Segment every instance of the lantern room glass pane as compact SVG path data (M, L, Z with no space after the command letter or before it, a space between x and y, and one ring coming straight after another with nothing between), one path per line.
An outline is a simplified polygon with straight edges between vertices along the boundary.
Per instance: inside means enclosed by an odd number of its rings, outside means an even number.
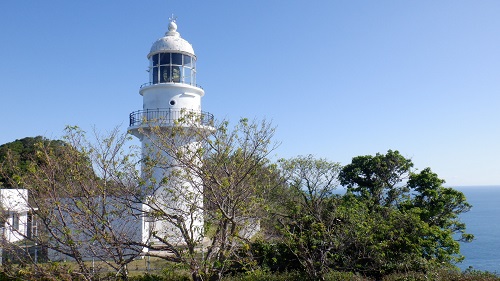
M191 84L191 81L192 69L187 67L182 68L184 69L184 80L183 82L187 84Z
M183 65L186 66L190 67L191 65L191 57L187 55L183 55L183 60L184 58Z
M172 53L172 64L178 65L182 65L182 54L176 53Z
M172 78L171 76L172 81L177 83L181 81L181 71L180 67L176 66L172 66Z
M160 56L160 64L163 65L170 64L170 53L163 53L159 54Z
M171 66L161 66L160 69L160 79L161 83L170 82L171 82L170 67Z
M158 65L159 61L159 54L156 54L152 56L152 65L154 66Z
M158 82L158 67L154 67L153 70L152 78L152 82L153 84L157 84Z

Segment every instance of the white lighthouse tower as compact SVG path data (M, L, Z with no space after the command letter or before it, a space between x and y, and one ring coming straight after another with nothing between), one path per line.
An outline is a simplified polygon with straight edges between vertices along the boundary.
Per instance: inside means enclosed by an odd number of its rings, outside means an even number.
M202 204L202 195L198 187L194 186L193 181L183 180L181 176L175 180L172 171L178 169L174 160L155 143L161 138L166 138L173 128L179 126L179 121L189 115L192 123L183 123L184 130L209 130L213 120L213 115L201 111L201 99L204 95L204 90L196 84L196 58L193 48L190 43L183 39L177 31L176 20L171 18L167 32L153 44L147 57L149 61L149 82L141 86L139 93L143 96L143 109L130 113L130 124L129 131L141 140L143 158L156 155L161 155L168 161L174 162L167 165L159 165L153 169L149 183L158 186L151 198L155 198L149 204L161 209L164 213L164 217L183 217L186 224L195 230L192 239L199 238L202 230L203 220L201 209L193 210L193 204ZM171 244L183 244L179 227L170 221L159 218L150 227L155 234ZM183 140L178 149L197 147L199 144L190 140ZM154 125L155 130L151 130Z

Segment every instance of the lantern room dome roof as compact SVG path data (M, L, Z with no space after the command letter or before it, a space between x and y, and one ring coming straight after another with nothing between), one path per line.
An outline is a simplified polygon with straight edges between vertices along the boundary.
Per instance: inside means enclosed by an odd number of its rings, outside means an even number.
M165 34L165 36L160 38L154 42L148 55L148 58L155 54L165 52L172 52L189 54L195 56L194 50L191 44L180 36L179 32L177 32L177 25L175 20L171 20L168 27L168 31Z

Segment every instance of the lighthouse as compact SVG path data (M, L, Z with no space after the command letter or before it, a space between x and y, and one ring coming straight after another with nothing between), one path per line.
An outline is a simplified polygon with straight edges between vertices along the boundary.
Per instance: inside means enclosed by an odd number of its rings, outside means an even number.
M147 56L149 63L149 81L141 86L139 92L143 99L143 105L142 110L131 112L130 117L129 132L138 138L141 142L143 159L156 159L147 167L143 164L143 176L145 176L145 185L153 187L146 203L155 211L149 227L153 237L160 241L172 244L182 244L186 237L182 237L183 231L179 229L186 226L191 234L191 239L201 238L203 225L203 214L200 207L203 203L202 193L200 189L200 183L195 174L190 177L182 176L182 166L186 163L178 163L178 159L171 155L195 149L200 145L195 139L179 137L184 133L202 130L209 131L213 122L213 114L201 111L201 99L205 93L203 89L197 85L196 55L191 44L180 36L175 19L171 18L165 35L154 42ZM170 138L176 147L163 148L161 143ZM202 165L194 161L191 165Z

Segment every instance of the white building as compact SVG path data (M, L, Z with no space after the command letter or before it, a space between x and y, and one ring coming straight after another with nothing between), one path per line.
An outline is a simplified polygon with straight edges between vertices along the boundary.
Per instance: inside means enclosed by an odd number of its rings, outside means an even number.
M3 221L1 227L4 241L12 243L22 240L24 236L32 235L34 229L29 218L29 213L30 209L27 202L28 192L26 189L0 189L0 202L3 215Z
M72 244L61 244L56 241L50 240L48 243L52 246L56 246L59 250L57 251L50 246L48 250L48 258L53 261L59 261L72 259L63 253L72 251L71 248L76 246L83 259L88 261L93 260L111 260L119 255L125 258L137 258L144 255L148 249L136 243L141 243L148 244L149 238L149 223L144 215L146 206L141 203L132 203L126 198L121 198L109 196L105 199L97 197L85 198L67 198L58 204L58 210L63 216L64 225L72 229L72 237L76 243ZM55 222L53 231L61 232L63 224ZM75 202L79 202L87 206L84 208L77 208ZM88 221L82 221L82 218L89 220L94 220L95 224L89 224ZM97 211L93 214L87 207ZM114 246L115 243L122 243L119 247ZM101 211L104 212L103 216L99 216ZM101 227L105 228L103 230L95 229ZM99 220L106 220L101 224ZM92 225L97 228L91 228Z
M197 116L196 121L202 125L210 125L213 120L213 115L201 111L201 98L204 94L203 89L196 85L196 57L192 47L187 41L180 37L175 20L170 20L168 32L154 43L148 55L149 65L149 82L141 86L139 93L143 96L143 109L130 114L130 124L129 131L141 140L143 156L156 152L151 150L154 135L148 134L149 126L156 125L166 129L171 128L179 118L186 116ZM202 195L195 192L189 183L177 181L175 185L181 188L174 192L167 186L163 186L150 197L154 202L119 203L128 199L108 197L106 202L102 202L97 198L90 204L98 206L105 205L109 212L117 213L113 206L119 206L119 215L108 217L109 223L122 238L124 243L134 241L143 245L154 245L159 242L151 237L151 233L155 232L163 237L169 237L168 242L176 246L184 243L177 229L165 221L153 221L147 217L151 205L156 205L167 212L175 209L180 214L188 209L188 202L178 199L179 193L190 192L195 195L192 200L197 204L202 204ZM62 201L60 208L65 208L62 212L65 216L64 220L73 228L78 230L79 251L85 260L104 259L110 259L111 250L106 251L107 245L92 242L92 231L84 229L85 224L73 218L70 213L79 212L71 209L73 197ZM186 219L199 230L194 238L201 237L203 225L203 215L201 211ZM124 249L126 256L143 256L149 251L148 247L132 246ZM70 258L59 251L48 249L48 256L50 260L65 260ZM158 183L170 170L159 167L154 169L153 176ZM196 143L185 143L186 146L196 146ZM130 209L122 209L126 204Z
M154 146L158 140L157 135L151 133L151 126L157 126L166 132L176 125L176 121L186 117L193 119L192 122L196 122L196 126L191 126L189 122L183 125L186 130L210 130L213 122L213 115L201 111L201 99L204 95L204 90L196 84L196 58L193 48L190 43L183 39L177 31L177 23L171 18L166 35L154 42L147 57L149 61L149 82L143 85L139 92L143 99L143 109L130 113L130 124L129 131L141 140L143 157L154 155L162 155L171 165L169 169L157 166L151 174L156 183L160 183L165 177L169 178L169 183L155 190L154 198L156 206L168 213L174 213L185 218L195 231L194 239L201 237L203 225L203 216L201 209L194 212L192 206L203 203L202 194L195 188L193 183L169 176L177 168L174 160ZM165 221L157 221L152 225L151 230L166 238L172 244L182 244L177 228ZM195 148L200 144L194 141L185 141L178 147Z
M1 218L0 233L1 237L0 252L0 266L4 261L4 255L12 258L12 254L17 255L23 255L30 250L30 248L36 252L36 250L31 243L26 243L28 240L24 238L31 238L36 232L36 222L33 221L28 203L28 191L25 189L2 189L0 191L0 200Z

